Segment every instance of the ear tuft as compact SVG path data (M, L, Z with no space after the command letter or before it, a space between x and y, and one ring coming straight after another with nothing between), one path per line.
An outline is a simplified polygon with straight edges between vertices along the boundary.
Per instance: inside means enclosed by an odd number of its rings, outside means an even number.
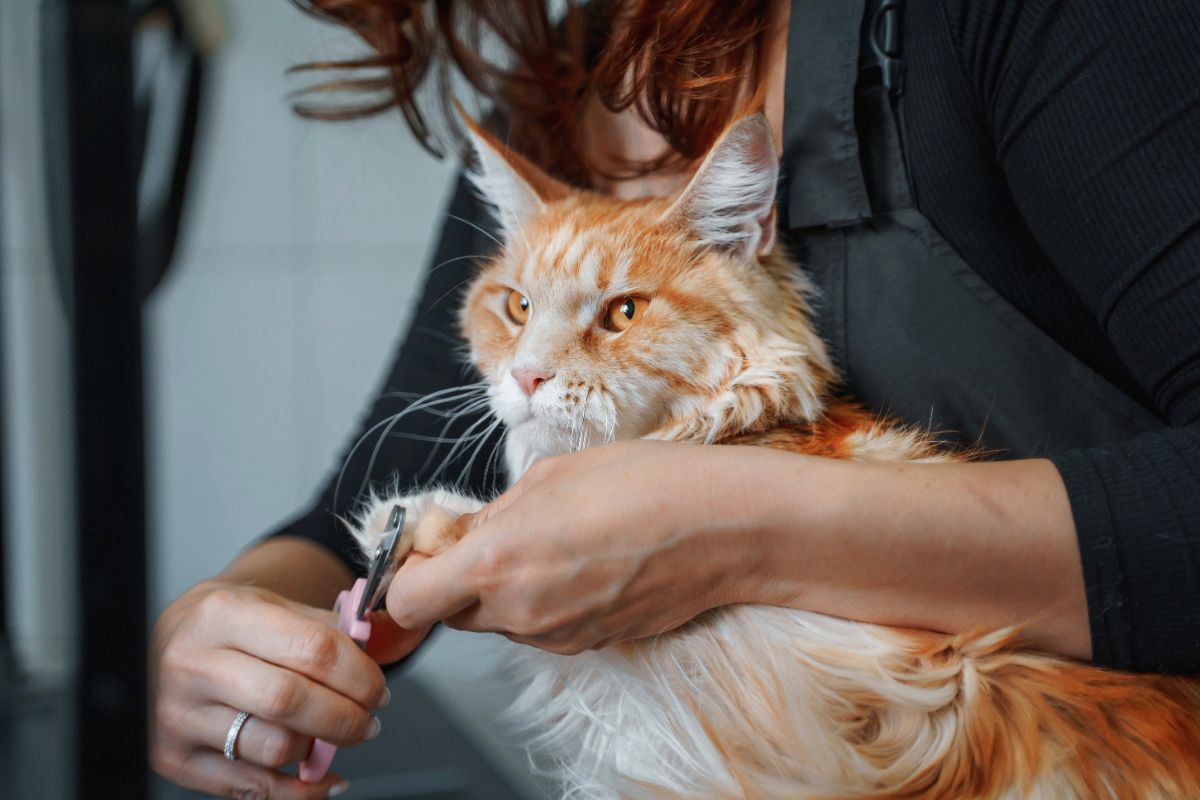
M689 183L682 191L666 215L678 215L711 246L732 251L744 258L765 256L774 244L775 234L774 204L778 174L778 162L771 128L764 114L758 113L741 119L729 127L706 157Z
M458 110L466 125L468 137L475 155L476 163L468 175L483 200L489 205L507 237L530 218L543 210L547 204L563 199L571 193L569 187L552 178L519 154L509 149L472 119L459 106Z

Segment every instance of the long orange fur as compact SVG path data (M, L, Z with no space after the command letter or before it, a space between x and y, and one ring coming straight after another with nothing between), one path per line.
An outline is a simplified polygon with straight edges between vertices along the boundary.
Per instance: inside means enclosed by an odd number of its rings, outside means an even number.
M830 645L808 665L763 669L719 637L735 633L750 612L775 625L854 626L797 612L736 607L711 611L681 629L653 640L617 646L587 664L561 657L545 670L545 697L610 670L628 680L661 674L664 662L681 670L666 691L703 730L729 777L711 792L746 798L772 796L906 798L937 800L1016 797L1200 798L1200 684L1189 679L1118 672L1019 649L1019 631L983 631L955 636L912 630L873 628L868 641L887 650L877 657L888 686L944 694L948 700L928 713L953 734L936 761L900 780L853 790L787 789L787 775L772 783L772 771L789 762L788 741L762 741L788 729L796 709L776 702L787 692L788 670L825 670L834 699L825 704L848 763L885 772L905 747L904 733L923 718L910 710L896 716L870 681L848 678L863 655L853 647ZM634 435L671 440L763 446L837 459L943 461L967 457L940 448L932 435L883 419L831 394L835 372L809 321L805 287L785 249L775 245L744 270L720 252L698 246L688 216L674 213L677 197L624 201L566 188L475 129L479 149L492 151L541 201L537 210L482 271L467 295L462 317L473 360L485 376L504 376L523 335L503 313L502 297L517 286L561 287L556 297L566 298L577 281L602 294L613 282L653 288L653 301L637 336L612 336L584 329L560 358L586 377L567 384L564 406L588 406L591 391L606 398L627 369L674 398L698 397L697 403L678 403ZM620 792L647 797L689 796L644 775L625 776ZM731 726L729 710L692 693L691 676L724 698L740 698L747 718ZM766 354L795 373L777 382L746 368ZM674 338L696 351L675 362L655 354ZM389 500L364 517L366 532L376 526ZM460 501L440 495L430 502L452 506ZM838 635L854 636L855 627L842 627Z

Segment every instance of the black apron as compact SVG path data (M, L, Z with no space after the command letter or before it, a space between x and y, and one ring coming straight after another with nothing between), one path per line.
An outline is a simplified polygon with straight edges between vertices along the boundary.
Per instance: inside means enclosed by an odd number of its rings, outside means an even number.
M1053 450L1121 441L1166 425L1154 413L1110 383L1044 333L980 278L913 205L901 143L903 127L902 63L899 59L902 3L897 0L799 0L792 5L788 36L787 97L783 129L784 173L780 189L781 226L819 290L814 304L820 329L846 382L846 393L871 409L940 431L947 440L980 444L1004 457L1027 457Z

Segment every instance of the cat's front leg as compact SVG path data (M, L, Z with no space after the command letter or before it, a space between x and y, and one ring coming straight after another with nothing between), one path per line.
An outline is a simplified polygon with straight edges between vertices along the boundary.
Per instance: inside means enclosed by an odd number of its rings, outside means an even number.
M395 558L398 564L413 552L428 556L436 555L458 541L467 532L463 515L476 512L485 505L482 501L444 490L437 489L403 496L394 496L374 499L351 530L365 558L369 560L375 553L393 506L400 505L406 510L404 529L395 549Z

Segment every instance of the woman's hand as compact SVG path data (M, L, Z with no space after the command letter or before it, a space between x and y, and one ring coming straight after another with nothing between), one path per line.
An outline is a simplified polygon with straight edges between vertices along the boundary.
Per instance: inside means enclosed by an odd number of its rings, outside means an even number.
M398 661L418 645L428 630L403 631L381 612L372 618L372 636L367 653L337 629L334 613L288 600L273 592L227 580L211 580L193 587L164 611L155 627L151 652L154 712L151 746L151 762L156 772L183 786L222 796L304 800L334 796L345 788L340 778L332 773L319 783L308 785L276 769L305 759L315 736L339 745L354 746L379 734L379 724L370 712L387 703L389 696L378 662ZM238 762L223 758L224 739L238 711L250 713L237 741Z
M1077 658L1090 658L1087 608L1073 519L1065 489L1053 464L1044 460L927 464L836 461L761 447L714 446L636 441L604 446L538 462L519 483L472 518L467 536L434 558L404 564L388 592L388 612L402 627L415 628L444 618L451 627L505 633L510 639L568 654L666 631L715 606L738 602L754 602L802 609L873 623L957 633L1017 625L1031 647Z
M757 549L736 534L753 528L751 509L736 499L741 484L752 477L731 464L735 449L633 440L539 461L513 488L475 515L465 538L437 557L407 562L392 583L387 600L388 612L405 628L426 626L443 618L450 627L503 633L514 640L559 653L571 653L667 631L718 605L747 599L746 579L752 574Z

